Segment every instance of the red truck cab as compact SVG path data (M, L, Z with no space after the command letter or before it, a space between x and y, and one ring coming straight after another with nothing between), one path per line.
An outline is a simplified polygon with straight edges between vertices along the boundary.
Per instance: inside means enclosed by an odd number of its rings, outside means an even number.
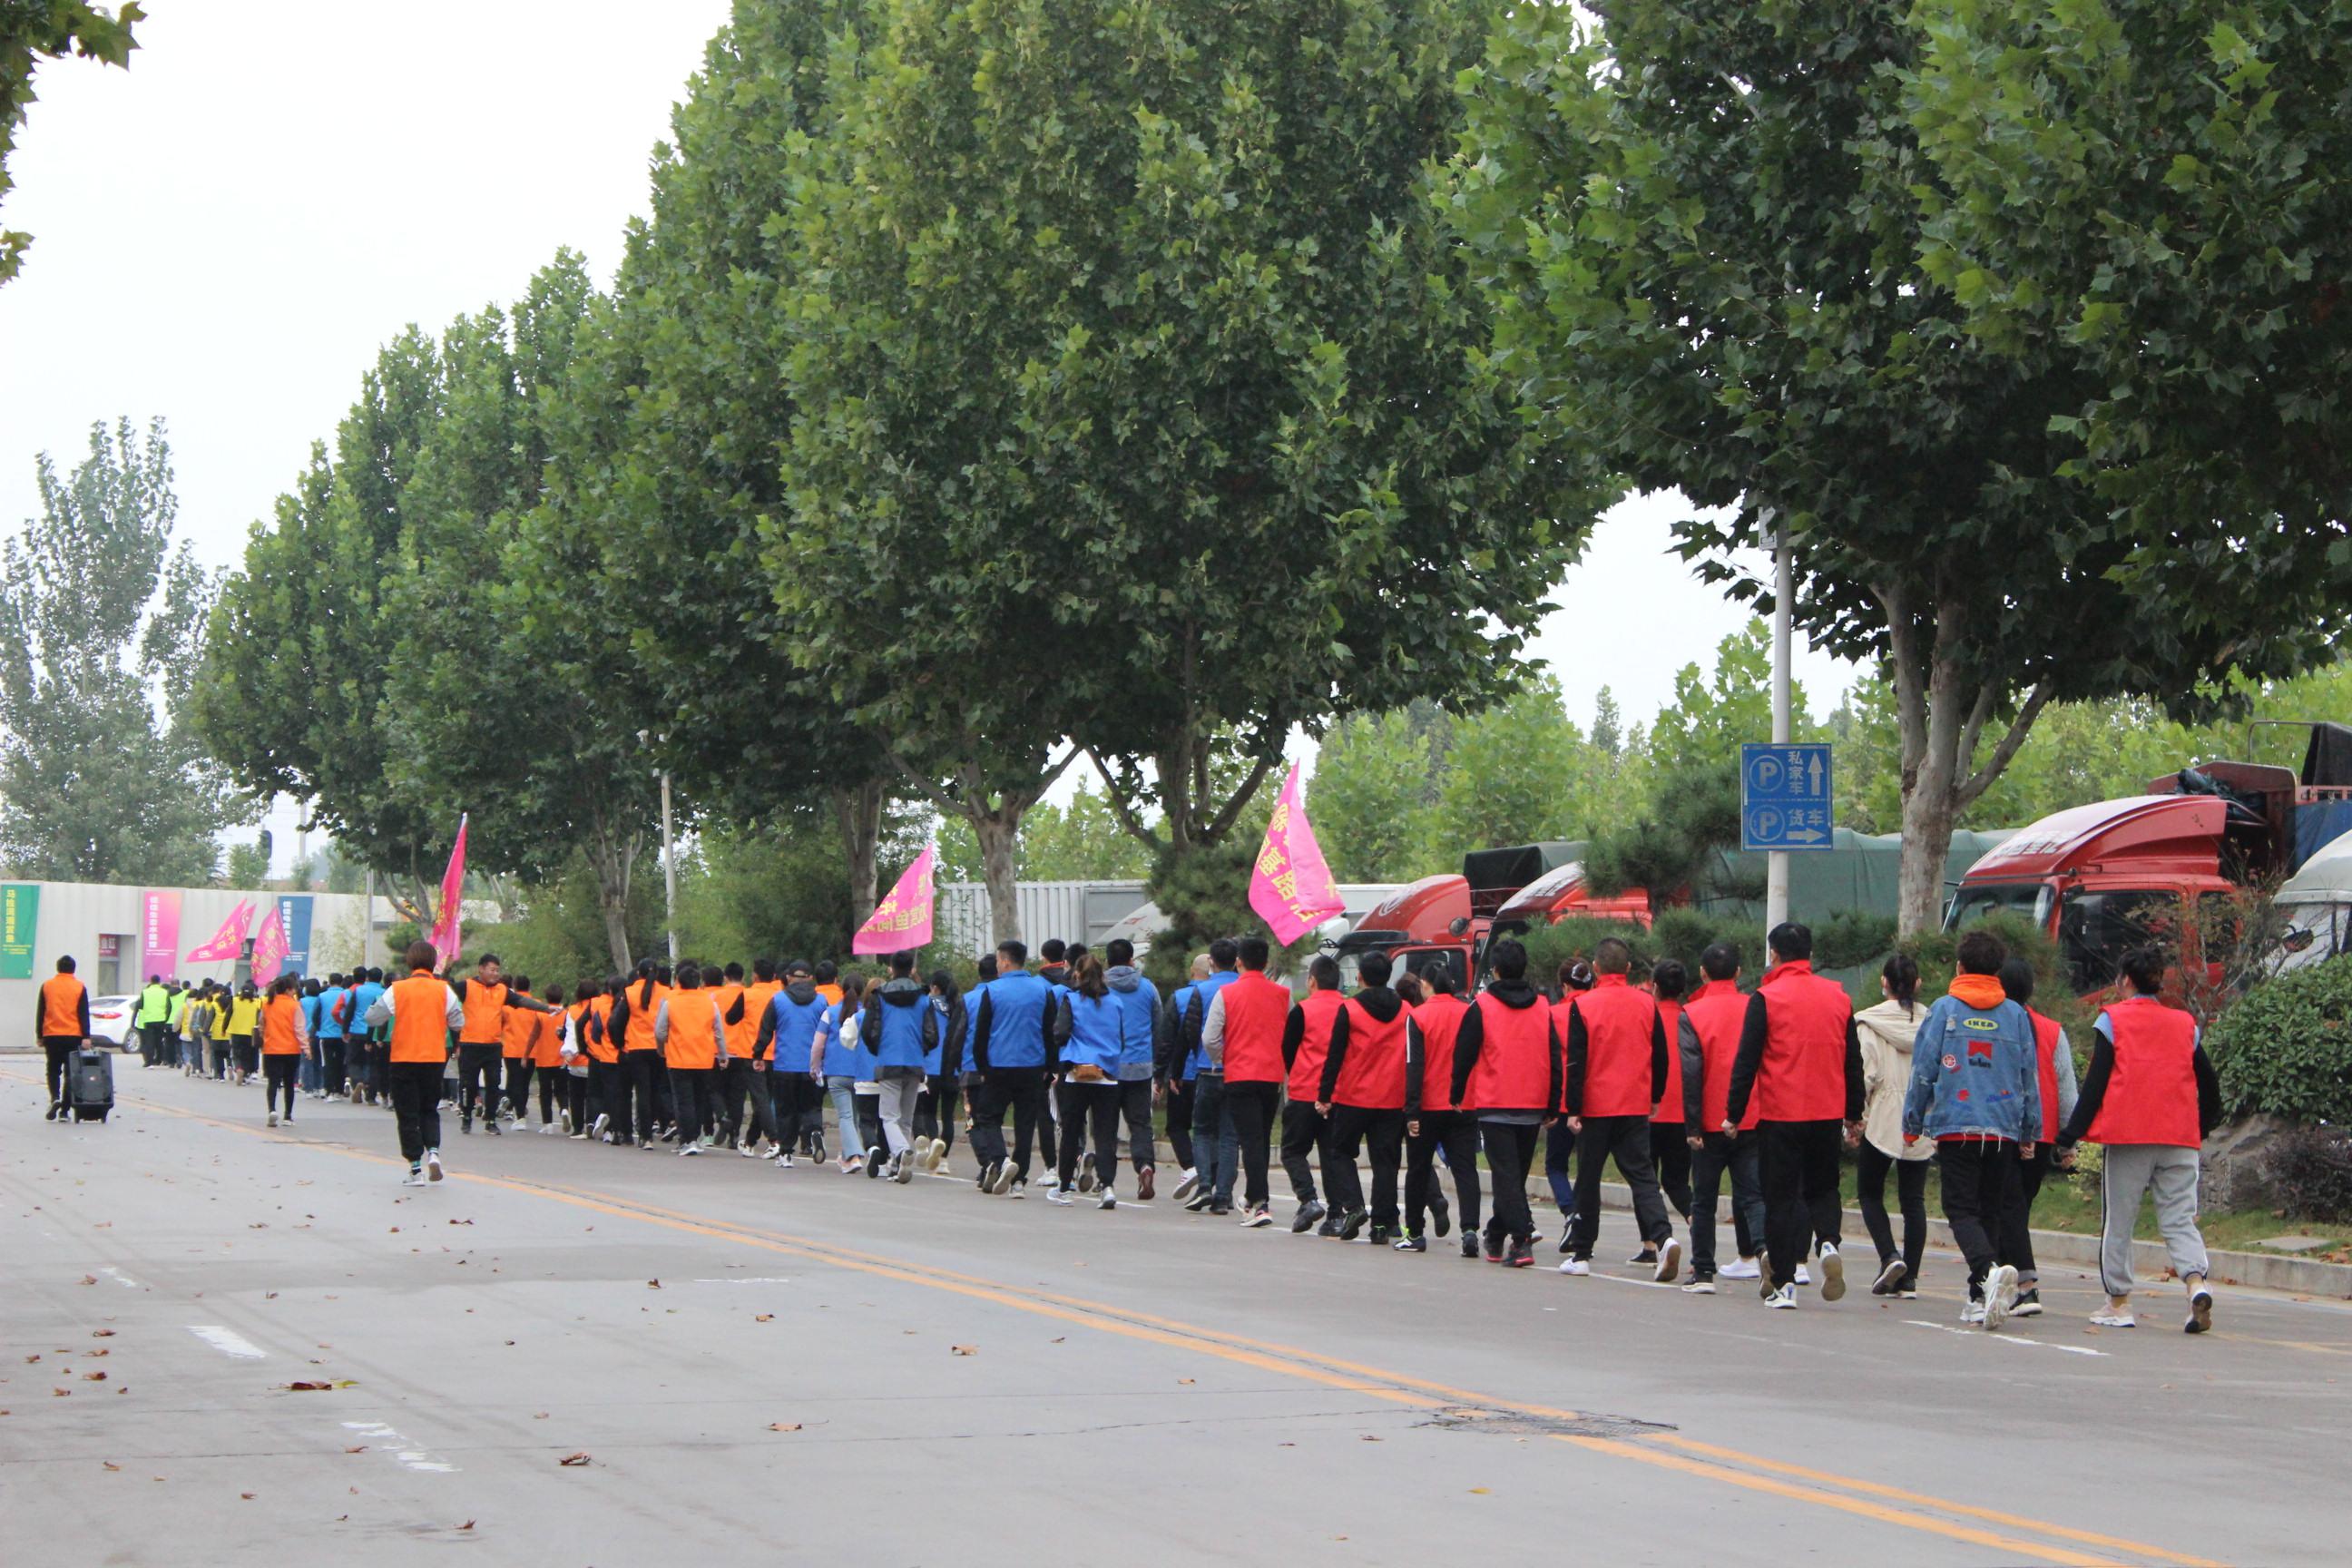
M1355 961L1367 951L1386 951L1402 972L1421 973L1436 967L1446 967L1465 993L1482 968L1487 941L1500 912L1532 884L1560 869L1569 868L1580 855L1580 844L1549 841L1470 852L1464 857L1464 872L1429 877L1406 886L1372 909L1338 943L1338 957L1347 986L1355 986Z

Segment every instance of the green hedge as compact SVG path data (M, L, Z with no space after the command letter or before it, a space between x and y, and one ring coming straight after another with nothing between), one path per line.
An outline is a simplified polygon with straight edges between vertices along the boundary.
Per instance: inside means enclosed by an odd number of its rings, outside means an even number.
M2352 955L2300 969L2254 986L2209 1026L2205 1041L2221 1080L2225 1106L2233 1113L2263 1113L2304 1122L2352 1122Z

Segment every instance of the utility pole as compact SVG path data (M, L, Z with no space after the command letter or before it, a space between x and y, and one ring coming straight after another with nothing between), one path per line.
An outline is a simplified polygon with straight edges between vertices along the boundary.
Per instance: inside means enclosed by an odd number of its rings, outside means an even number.
M671 784L671 773L665 767L658 771L661 801L662 852L666 904L667 949L669 961L674 967L678 958L676 915L676 884ZM650 747L656 739L646 730L636 732L641 746Z
M1780 519L1774 532L1774 567L1773 661L1771 683L1772 742L1785 746L1791 742L1791 654L1793 595L1793 559L1787 521ZM1766 910L1767 932L1789 920L1790 858L1787 851L1768 852Z

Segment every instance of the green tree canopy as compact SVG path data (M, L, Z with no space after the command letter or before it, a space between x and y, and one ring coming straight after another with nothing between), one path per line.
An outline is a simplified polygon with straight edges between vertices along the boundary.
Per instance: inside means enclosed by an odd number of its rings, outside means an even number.
M137 47L133 26L146 17L138 4L125 4L113 15L83 0L9 0L0 6L0 200L14 185L5 164L33 100L32 75L41 60L72 54L127 68L131 52ZM19 273L31 236L0 228L0 285Z

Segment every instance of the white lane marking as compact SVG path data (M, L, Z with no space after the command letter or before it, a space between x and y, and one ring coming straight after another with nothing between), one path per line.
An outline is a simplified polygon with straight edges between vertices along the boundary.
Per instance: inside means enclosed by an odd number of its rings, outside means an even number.
M100 1268L100 1273L125 1288L136 1289L143 1288L139 1282L130 1277L118 1268L111 1266L106 1266Z
M1681 1289L1677 1283L1637 1279L1601 1273L1594 1273L1581 1278L1608 1280L1612 1282L1641 1288L1677 1291Z
M383 1422L342 1422L345 1429L363 1436L374 1438L391 1447L392 1457L405 1468L417 1472L444 1474L457 1473L458 1466L433 1458L425 1450L405 1447L409 1441L395 1429Z
M2015 1346L2050 1349L2064 1352L2095 1357L2106 1357L2108 1352L2086 1347L2063 1345L1998 1332L1988 1332L1973 1326L1958 1326L1916 1320L1906 1320L1906 1324L1947 1332L1979 1341L1989 1341Z
M218 1325L189 1325L189 1331L200 1340L231 1357L243 1360L266 1359L267 1352L230 1329Z
M790 1283L792 1279L782 1277L751 1277L750 1278L697 1279L689 1282L699 1284L739 1285L759 1285Z

